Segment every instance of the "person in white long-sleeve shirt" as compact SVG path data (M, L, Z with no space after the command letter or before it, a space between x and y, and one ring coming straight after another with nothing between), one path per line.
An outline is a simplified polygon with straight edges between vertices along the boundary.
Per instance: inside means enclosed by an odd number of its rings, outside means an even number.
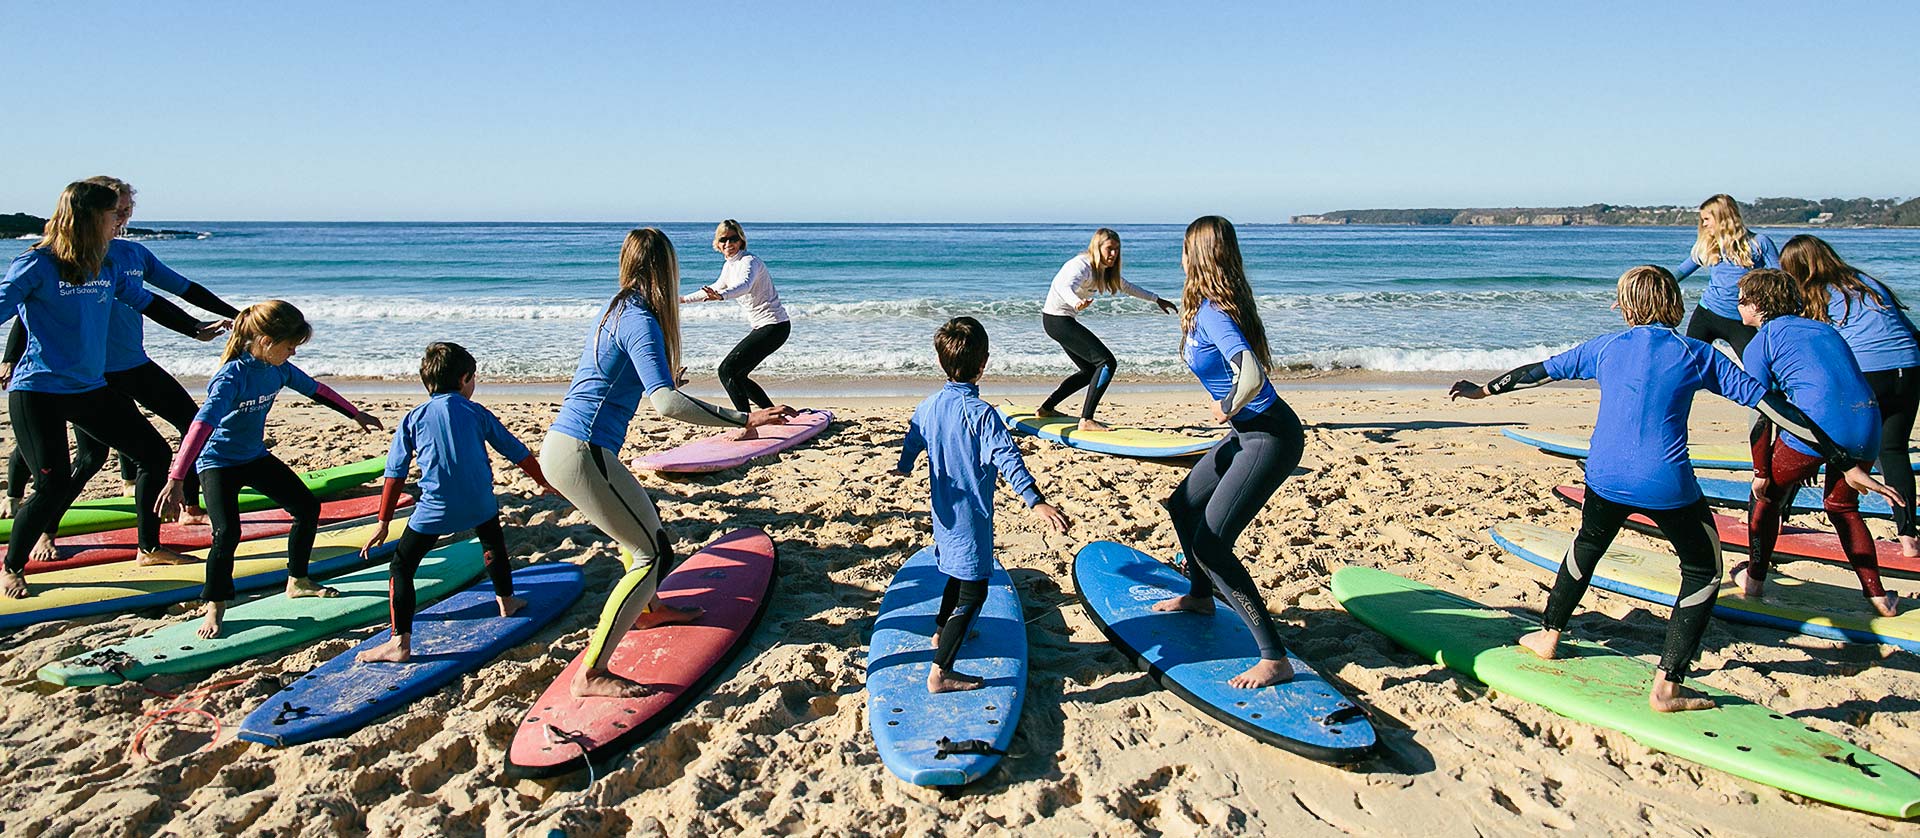
M1102 227L1095 232L1085 252L1066 262L1053 278L1042 312L1044 332L1061 345L1079 370L1064 380L1037 409L1039 417L1063 416L1056 408L1060 402L1082 388L1086 389L1078 427L1085 432L1108 429L1093 418L1117 366L1116 359L1099 338L1077 320L1077 314L1091 305L1094 293L1123 293L1156 304L1165 314L1177 310L1177 305L1125 280L1121 274L1121 246L1117 231Z
M771 406L773 402L763 388L749 378L752 371L786 342L791 332L790 318L779 297L769 271L762 260L746 251L746 239L739 222L728 218L717 226L713 246L726 260L718 279L712 284L681 298L682 303L738 299L752 329L718 365L718 376L735 409L743 412Z

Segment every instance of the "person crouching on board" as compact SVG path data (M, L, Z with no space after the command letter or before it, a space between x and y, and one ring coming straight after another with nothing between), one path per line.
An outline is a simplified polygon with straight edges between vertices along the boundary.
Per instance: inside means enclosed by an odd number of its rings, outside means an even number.
M1843 337L1832 325L1800 316L1807 304L1794 277L1782 270L1762 268L1746 273L1738 282L1738 305L1744 323L1758 330L1742 356L1745 371L1764 386L1786 394L1794 403L1807 405L1807 412L1854 459L1848 466L1867 467L1880 448L1881 418L1873 391ZM1753 487L1749 518L1750 560L1732 569L1729 577L1749 598L1760 599L1783 517L1791 497L1801 485L1821 472L1823 463L1812 444L1789 433L1777 433L1763 415L1752 429ZM1885 590L1880 579L1875 543L1859 512L1858 491L1843 478L1845 465L1826 463L1823 505L1870 606L1882 617L1897 616L1898 595Z
M477 361L459 344L435 341L425 349L419 372L430 399L410 411L396 429L385 470L379 517L380 526L363 547L362 557L384 542L412 461L417 457L421 468L420 495L395 549L389 574L391 639L386 643L358 654L358 662L410 660L410 635L417 604L414 576L424 557L448 535L472 529L482 543L485 565L502 618L514 615L526 602L513 595L510 562L493 487L494 477L486 450L489 446L527 473L548 494L557 494L546 480L533 453L486 408L471 400L476 386Z
M1562 562L1543 617L1543 628L1519 638L1518 643L1544 659L1554 659L1561 634L1590 583L1595 568L1628 516L1641 513L1655 521L1678 555L1682 579L1659 666L1649 694L1649 706L1658 713L1712 708L1710 699L1683 694L1682 683L1695 657L1718 593L1722 551L1715 524L1694 474L1688 452L1687 425L1694 393L1704 389L1751 408L1800 438L1814 440L1824 459L1841 471L1855 488L1882 494L1898 505L1898 495L1877 481L1783 394L1771 392L1708 344L1676 333L1684 312L1678 283L1667 269L1646 264L1629 270L1618 279L1615 305L1630 328L1593 339L1549 359L1517 368L1482 386L1462 380L1452 386L1451 397L1477 399L1565 379L1597 380L1601 396L1586 472L1588 491L1571 554Z
M953 671L954 660L986 598L989 577L993 568L994 504L996 477L1004 477L1036 516L1062 534L1068 531L1070 521L1043 497L998 413L979 397L978 381L988 360L988 336L982 325L972 317L955 317L935 331L934 346L949 383L917 406L906 432L896 473L909 476L921 451L928 454L931 483L931 506L937 567L948 576L936 622L936 652L927 682L930 694L977 689L984 684L982 678Z

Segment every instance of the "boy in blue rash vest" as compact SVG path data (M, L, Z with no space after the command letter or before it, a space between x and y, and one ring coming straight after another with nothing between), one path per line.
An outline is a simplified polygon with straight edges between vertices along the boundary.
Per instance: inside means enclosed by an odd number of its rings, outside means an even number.
M212 545L206 558L206 580L201 598L207 603L205 621L197 633L205 639L219 636L226 603L234 597L233 566L241 530L238 500L242 487L252 487L279 505L294 519L288 538L287 597L337 597L338 592L308 579L308 564L318 525L320 505L312 490L284 463L267 450L264 439L265 422L281 388L290 388L352 419L363 432L383 428L379 419L356 408L327 386L316 381L290 362L298 347L312 336L312 327L297 308L285 301L271 300L245 308L235 320L220 366L209 381L207 398L182 441L160 503L161 515L172 513L185 501L185 477L197 471L205 488L208 512L212 522Z
M1758 329L1743 358L1746 371L1764 386L1783 393L1796 404L1806 405L1806 413L1861 467L1868 465L1879 448L1880 416L1872 391L1841 334L1828 324L1798 316L1807 306L1793 277L1781 270L1756 269L1740 279L1740 304L1744 321ZM1749 517L1750 561L1734 567L1729 576L1747 597L1760 599L1789 495L1820 472L1823 462L1812 445L1789 433L1776 434L1764 416L1752 429L1752 449L1755 475ZM1879 575L1876 546L1859 512L1857 491L1842 479L1840 468L1827 466L1823 505L1870 604L1881 617L1897 616L1898 595L1885 591Z
M531 451L484 407L470 400L476 387L477 364L472 355L456 343L436 342L426 348L419 373L431 398L408 413L396 430L385 472L379 519L382 525L363 547L363 557L384 541L411 463L417 455L421 467L420 496L394 551L389 578L392 630L390 642L358 654L357 661L405 662L410 658L410 635L417 602L413 577L422 559L447 535L472 529L483 545L485 565L502 617L512 616L526 602L512 595L511 569L493 485L494 477L485 448L489 446L525 471L547 494L554 494Z
M1708 198L1700 207L1697 236L1688 258L1674 273L1676 280L1684 280L1701 267L1709 268L1709 283L1688 323L1685 336L1711 344L1717 338L1727 341L1737 356L1743 353L1755 330L1741 321L1737 306L1737 282L1747 271L1757 268L1779 268L1781 251L1768 236L1752 232L1746 227L1734 199L1722 193Z
M1004 477L1037 517L1062 534L1069 530L1067 517L1045 501L997 411L978 397L978 382L988 358L988 337L982 325L972 317L952 318L935 332L934 346L949 383L916 407L904 439L896 474L909 475L922 450L929 459L934 548L939 569L948 576L936 621L936 650L926 685L931 694L976 689L984 685L980 677L953 671L954 661L986 597L988 579L993 569L994 504L996 477Z
M1813 440L1827 461L1845 471L1847 481L1860 490L1881 493L1897 506L1898 496L1867 474L1809 418L1778 392L1770 392L1708 344L1675 333L1683 312L1678 283L1666 269L1646 264L1626 271L1618 281L1615 307L1631 328L1592 339L1543 362L1520 367L1481 386L1462 380L1452 386L1451 397L1476 399L1563 379L1592 379L1600 384L1601 399L1586 474L1589 490L1577 536L1559 571L1543 617L1543 628L1519 638L1519 644L1543 658L1554 659L1561 634L1590 583L1593 571L1628 516L1641 513L1655 521L1679 557L1682 581L1648 703L1656 713L1712 708L1710 699L1682 694L1682 686L1712 612L1722 566L1718 534L1688 457L1687 421L1694 393L1704 389L1759 411L1770 420L1802 438Z

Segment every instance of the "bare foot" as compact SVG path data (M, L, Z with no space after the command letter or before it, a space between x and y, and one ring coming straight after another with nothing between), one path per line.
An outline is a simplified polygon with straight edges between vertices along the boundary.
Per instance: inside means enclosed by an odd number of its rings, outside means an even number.
M225 607L224 603L215 602L207 604L205 609L206 615L202 625L197 632L200 637L206 639L212 639L218 637L221 631Z
M157 566L191 564L200 561L194 557L166 548L162 547L151 550L141 551L136 560L136 566Z
M730 439L737 441L746 441L758 438L758 428L743 427L733 433Z
M394 635L388 642L360 653L356 657L356 661L361 663L376 662L407 662L410 658L410 639L408 635Z
M1900 536L1900 542L1902 555L1908 557L1920 557L1920 538L1912 536Z
M1733 569L1729 574L1731 582L1740 588L1742 596L1749 599L1760 600L1764 598L1764 580L1755 578L1749 571L1750 564L1742 562Z
M1900 598L1896 592L1888 591L1883 597L1870 599L1869 601L1880 616L1889 618L1898 616L1898 605Z
M1152 606L1151 610L1164 613L1182 611L1203 614L1212 614L1216 608L1212 598L1198 597L1188 594L1178 596L1161 601Z
M510 617L527 604L524 599L514 596L500 597L496 596L496 600L502 617Z
M1229 686L1244 689L1257 689L1288 681L1293 677L1294 672L1289 662L1284 660L1261 660L1244 672L1228 681Z
M1041 418L1051 418L1064 417L1065 414L1055 409L1043 406L1035 408L1035 416Z
M647 610L638 616L633 627L637 631L665 625L692 623L704 614L704 609L699 607L680 608L667 605L655 597Z
M1103 432L1111 429L1103 423L1090 419L1081 419L1078 425L1078 429L1082 431L1095 432Z
M29 560L37 562L54 562L59 560L59 555L56 543L52 534L48 533L41 536L29 553Z
M1652 710L1663 713L1712 709L1715 705L1712 700L1704 697L1685 695L1683 687L1679 684L1668 680L1662 675L1657 675L1653 682L1653 686L1649 696L1649 705Z
M201 527L210 526L210 518L204 509L191 506L183 506L179 515L177 523L182 526L188 526Z
M24 498L16 496L7 495L5 496L0 496L0 519L8 519L14 517L15 513L24 503Z
M640 698L652 694L652 689L642 684L615 675L603 669L581 668L570 686L574 697Z
M927 683L929 692L935 694L950 692L975 690L984 686L984 681L980 677L944 669L936 665L931 668Z
M309 597L326 598L338 597L341 593L336 589L321 585L305 577L289 577L286 588L286 593L289 598L305 598Z
M1556 658L1560 632L1555 630L1547 629L1542 629L1525 635L1518 639L1517 643L1542 659L1551 660Z
M0 572L0 596L15 599L25 598L28 594L28 589L24 574L12 572Z

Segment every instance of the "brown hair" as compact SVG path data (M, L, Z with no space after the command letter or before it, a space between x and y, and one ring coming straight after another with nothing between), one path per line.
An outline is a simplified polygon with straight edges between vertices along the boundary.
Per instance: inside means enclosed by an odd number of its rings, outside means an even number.
M1780 269L1760 268L1748 272L1738 282L1740 302L1753 306L1764 320L1779 316L1800 314L1807 306L1799 286L1793 276Z
M1269 369L1273 367L1267 339L1244 268L1235 230L1229 220L1219 216L1204 216L1192 222L1186 230L1183 248L1186 279L1183 291L1181 345L1191 331L1202 301L1211 302L1239 328L1261 364Z
M420 366L420 376L423 384L430 394L459 392L464 377L477 373L477 363L474 357L460 345L449 342L433 342L426 347Z
M950 319L935 331L934 344L941 366L950 380L958 382L973 382L981 375L988 357L989 343L987 332L979 321L972 317L962 316Z
M623 305L637 303L646 306L654 316L662 332L669 361L669 369L679 369L680 331L678 321L678 293L679 275L675 253L668 237L660 229L650 227L632 230L627 235L620 254L619 273L619 289L607 306L599 325L601 331ZM600 338L597 330L595 340Z
M111 234L104 236L99 232L100 215L112 213L117 206L119 195L113 188L86 181L75 181L66 187L34 248L46 248L55 261L61 281L71 285L82 285L100 273L111 241Z
M1635 326L1660 323L1669 327L1678 327L1685 312L1678 283L1666 268L1655 265L1641 265L1628 270L1620 276L1616 284L1617 304L1628 323Z
M1850 317L1853 304L1871 298L1873 304L1882 308L1904 308L1888 286L1886 299L1878 290L1861 279L1864 274L1841 259L1829 243L1815 236L1803 234L1789 239L1781 253L1781 268L1797 280L1805 300L1804 317L1830 323L1828 303L1832 295L1831 289L1839 288L1845 300L1841 324L1845 324Z
M221 359L223 364L240 358L249 352L250 345L255 338L264 337L275 343L294 341L296 345L305 343L312 336L312 327L299 309L289 302L278 300L269 300L243 308L233 319L233 325Z

